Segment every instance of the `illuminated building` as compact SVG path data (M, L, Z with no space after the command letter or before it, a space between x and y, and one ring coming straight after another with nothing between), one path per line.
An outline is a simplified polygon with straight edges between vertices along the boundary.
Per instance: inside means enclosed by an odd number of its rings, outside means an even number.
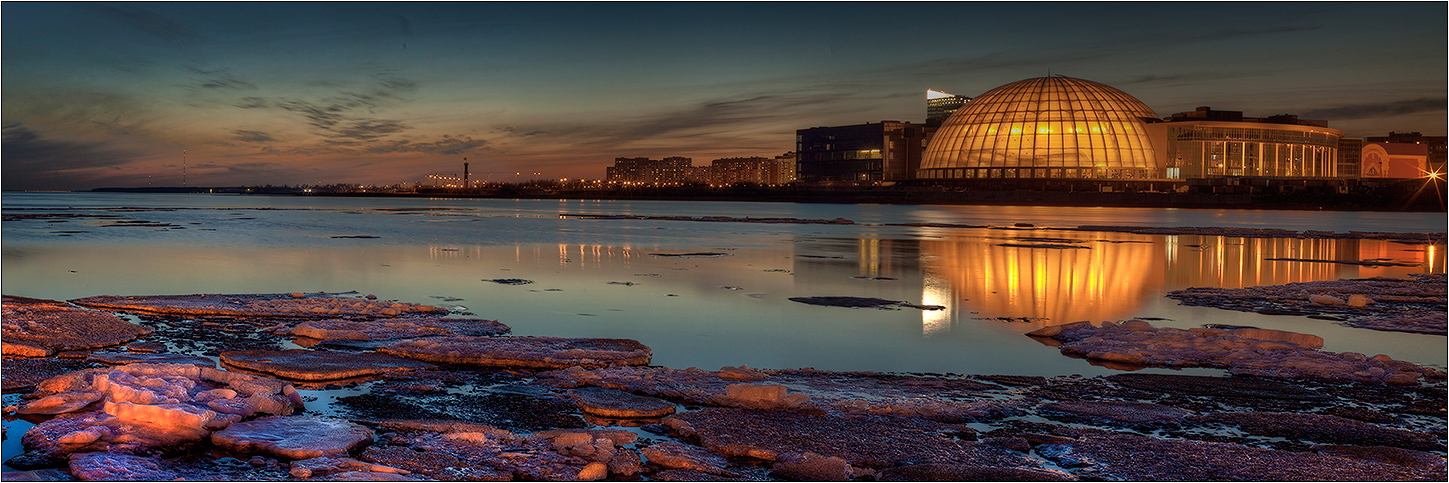
M927 110L926 125L934 127L938 127L946 121L951 115L970 101L970 97L954 95L945 92L927 89Z
M661 160L652 160L643 157L635 158L628 158L620 157L615 159L615 166L606 167L606 180L611 181L650 183L678 183L686 181L691 173L692 159L684 157L668 157Z
M1360 177L1361 165L1361 151L1364 139L1359 138L1341 138L1338 147L1338 168L1337 166L1338 177L1351 179Z
M1415 144L1427 146L1427 163L1430 171L1442 174L1446 171L1446 157L1449 157L1449 137L1443 136L1425 136L1418 132L1401 133L1393 132L1386 136L1373 136L1364 138L1364 142L1401 144Z
M1364 142L1361 153L1361 178L1418 178L1426 175L1428 163L1428 147L1421 144Z
M1206 178L1227 176L1328 178L1337 176L1339 159L1338 152L1342 132L1327 127L1327 121L1303 120L1291 115L1280 115L1263 118L1244 117L1240 111L1215 111L1207 107L1199 107L1194 111L1175 114L1161 123L1149 125L1166 178Z
M1215 111L1205 106L1160 120L1151 108L1123 91L1095 82L1060 75L1023 80L1000 86L973 99L943 123L926 147L917 176L922 179L945 180L1016 178L1134 180L1238 177L1329 178L1339 175L1339 144L1343 132L1327 127L1327 121L1304 120L1288 114L1258 118L1244 117L1240 111Z
M799 181L813 183L845 182L850 183L864 183L910 179L920 162L922 150L929 132L928 126L896 121L836 127L819 127L797 130L796 171Z
M1156 114L1144 104L1126 93L1103 84L1061 75L1023 80L995 88L973 99L946 121L935 134L924 154L917 177L933 179L994 178L1094 178L1141 179L1161 176L1146 129L1147 122L1156 121Z
M767 183L773 185L782 185L792 183L797 180L797 174L796 154L793 152L788 152L773 159L767 171Z

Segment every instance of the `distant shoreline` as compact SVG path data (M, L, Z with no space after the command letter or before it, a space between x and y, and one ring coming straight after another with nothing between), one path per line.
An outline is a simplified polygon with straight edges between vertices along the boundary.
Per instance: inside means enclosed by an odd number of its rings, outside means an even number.
M247 187L185 188L98 188L92 192L160 193L221 193L353 197L544 199L770 202L801 203L1020 206L1074 206L1215 209L1252 209L1332 211L1445 212L1444 198L1435 200L1436 192L1443 196L1442 183L1439 190L1427 187L1414 198L1404 195L1318 193L1253 194L1247 193L1046 191L1015 190L1011 191L961 190L915 187L827 188L816 189L747 187L710 189L685 187L637 188L610 190L579 190L506 187L495 189L445 189L411 192L376 191L308 192L293 188Z

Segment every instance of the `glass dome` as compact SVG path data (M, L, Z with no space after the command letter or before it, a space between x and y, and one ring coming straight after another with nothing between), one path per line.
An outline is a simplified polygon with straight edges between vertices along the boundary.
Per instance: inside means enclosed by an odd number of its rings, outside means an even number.
M1122 91L1100 83L1062 76L1052 76L1023 80L998 87L972 100L948 119L934 135L923 155L919 176L923 178L1155 178L1161 176L1143 118L1156 119L1157 115L1146 105Z

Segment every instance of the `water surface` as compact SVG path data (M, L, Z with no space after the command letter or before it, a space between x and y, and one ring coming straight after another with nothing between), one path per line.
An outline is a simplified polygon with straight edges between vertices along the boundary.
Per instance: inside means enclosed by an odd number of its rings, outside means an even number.
M1146 235L1052 230L1082 225L1217 226L1353 231L1444 232L1443 214L1294 212L1255 210L791 204L716 202L347 198L176 194L4 193L6 215L56 213L115 217L24 219L3 222L3 289L6 294L56 299L109 295L360 291L384 298L445 306L509 324L517 335L636 338L654 349L656 365L713 369L729 364L773 368L1050 375L1111 373L1021 335L1040 326L1077 321L1155 317L1153 324L1187 328L1211 324L1246 325L1310 333L1325 337L1327 350L1379 353L1443 368L1446 356L1444 337L1352 329L1321 320L1180 306L1164 293L1186 287L1234 287L1444 271L1444 247L1371 240L1316 240ZM561 213L851 219L858 225L769 224L560 218ZM807 296L874 297L947 307L938 311L858 309L812 306L787 300ZM1420 265L1412 267L1366 267L1342 264L1272 261L1268 258L1343 260L1386 259ZM1030 230L881 226L885 223L1035 224ZM1002 246L1052 237L1082 248L1029 248ZM530 279L528 285L501 285L487 279ZM721 253L714 257L660 257L691 252Z

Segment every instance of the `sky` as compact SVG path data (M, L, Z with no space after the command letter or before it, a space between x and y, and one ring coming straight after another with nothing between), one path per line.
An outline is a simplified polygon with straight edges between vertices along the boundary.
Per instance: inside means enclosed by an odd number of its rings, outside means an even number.
M0 3L0 189L68 190L118 186L182 186L190 186L388 184L423 180L429 173L460 175L465 157L474 178L496 181L601 177L615 157L687 156L698 166L723 157L779 155L793 150L795 129L893 120L923 123L927 88L973 97L1000 85L1052 73L1106 83L1139 98L1161 116L1205 106L1257 116L1288 114L1324 120L1350 138L1408 131L1445 136L1449 33L1445 2L1129 3L1042 2L568 3L377 2L55 3Z

